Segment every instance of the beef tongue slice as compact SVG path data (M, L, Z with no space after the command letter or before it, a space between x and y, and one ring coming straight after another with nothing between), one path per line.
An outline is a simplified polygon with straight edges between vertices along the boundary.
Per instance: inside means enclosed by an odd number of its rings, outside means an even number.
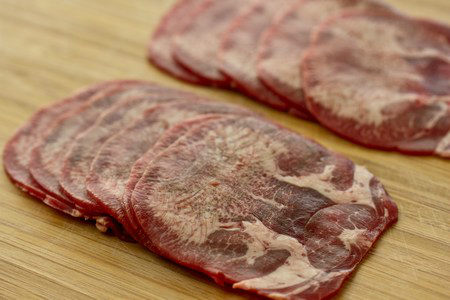
M275 14L294 1L292 0L278 0L268 1L258 0L252 5L233 20L229 26L224 36L219 53L219 57L221 61L221 69L224 74L229 77L234 85L249 96L263 103L280 110L289 110L290 108L280 96L274 93L263 85L258 79L256 61L257 63L257 53L255 50L265 29L272 23Z
M158 103L166 103L182 99L194 101L200 97L191 94L162 87L152 89L152 94L146 93L131 97L125 101L120 101L105 112L100 117L90 128L78 135L72 145L64 159L60 172L59 181L65 195L81 207L92 212L101 212L102 210L95 201L91 201L86 192L85 182L91 164L102 144L110 137L129 125L135 119L141 117L142 113L147 110L158 105Z
M180 30L191 20L191 16L204 0L179 0L163 18L158 27L151 38L148 49L148 58L155 66L177 78L193 83L203 83L202 79L180 66L172 57L173 49L173 37Z
M107 213L123 224L130 234L136 236L134 228L130 228L122 202L129 178L137 178L137 168L134 175L130 177L132 168L136 161L144 156L145 161L151 160L155 154L170 144L176 134L180 133L180 129L168 130L172 127L179 128L178 123L183 123L183 128L188 128L200 120L226 114L239 115L250 115L249 111L232 105L201 101L196 102L188 101L178 101L180 102L159 105L144 112L140 118L104 143L91 166L86 185L90 198L96 200L97 204ZM170 134L170 138L164 137L164 142L157 143L159 137ZM192 119L197 121L186 121ZM159 146L154 147L155 143Z
M419 154L435 154L446 157L450 157L448 137L450 130L450 27L390 13L370 12L352 12L342 14L327 21L314 32L314 41L303 59L302 80L308 107L310 111L320 123L348 139L370 147Z
M174 37L173 54L176 61L212 85L219 86L229 86L228 80L220 71L220 62L218 58L218 53L223 35L228 26L235 17L243 10L253 2L253 0L223 0L219 1L211 0L205 0L193 15L190 22Z
M314 118L307 109L305 100L303 94L303 90L301 78L301 59L310 44L310 39L312 31L322 22L331 16L347 9L370 10L391 10L391 8L378 1L372 0L304 0L295 2L277 15L273 23L264 33L258 47L258 52L257 65L259 78L268 88L288 101L291 106L296 108L312 119Z
M6 144L3 154L3 163L5 171L11 180L21 189L44 202L48 205L58 210L74 216L81 216L81 212L76 209L72 203L62 201L51 196L37 184L30 174L29 169L32 154L32 150L40 143L43 136L48 129L56 119L70 111L75 110L96 95L104 90L116 85L120 85L131 81L108 81L83 89L60 101L47 107L41 109L33 115L29 121L17 131L11 139Z
M139 226L145 233L145 240L140 241L153 251L183 265L205 273L219 283L225 283L266 296L276 298L324 298L335 293L385 229L397 220L397 208L376 178L364 168L288 130L258 118L229 116L203 122L183 136L152 160L135 186L130 201Z
M39 142L32 151L29 167L30 172L33 178L45 192L63 202L72 203L63 193L60 188L59 183L60 172L65 155L72 144L76 136L90 127L96 120L103 111L109 109L116 101L121 101L139 93L151 93L152 89L156 89L160 88L151 84L138 82L124 82L119 85L115 85L103 90L77 109L62 116L51 124Z

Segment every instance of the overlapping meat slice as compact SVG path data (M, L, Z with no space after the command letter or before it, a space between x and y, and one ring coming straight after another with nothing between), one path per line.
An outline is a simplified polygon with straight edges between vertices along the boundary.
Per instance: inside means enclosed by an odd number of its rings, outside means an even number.
M450 28L428 21L424 21L386 13L348 13L325 22L315 33L313 44L303 60L303 82L309 110L319 122L342 136L366 146L418 154L435 154L450 158L448 137L450 129Z
M58 210L74 216L81 216L81 213L75 209L72 203L63 202L47 194L31 177L29 171L32 149L39 144L44 133L55 119L68 112L76 109L96 94L117 84L132 83L129 81L111 81L98 84L88 88L78 91L73 95L57 103L42 109L35 113L27 123L17 131L11 139L6 144L3 154L3 163L5 171L11 180L21 189L44 202L48 205Z
M231 24L224 37L219 54L222 72L231 79L232 84L236 85L239 89L258 101L280 110L290 110L282 98L261 84L258 78L256 66L257 53L255 49L263 32L271 23L275 14L294 1L292 0L277 0L269 1L257 0L253 5L234 20Z
M92 213L99 213L103 211L102 207L98 206L97 202L90 199L87 194L85 184L87 174L88 175L91 164L102 144L110 137L127 126L142 115L143 112L161 103L171 102L177 100L190 100L191 106L199 97L188 93L161 87L158 89L152 89L152 94L143 94L118 103L105 112L90 128L77 136L63 161L58 180L65 195L80 206Z
M148 49L148 58L155 66L177 78L193 83L201 83L204 81L197 76L183 68L174 61L172 54L173 36L191 20L191 16L203 0L179 0L163 18L151 39Z
M219 283L231 283L233 287L247 290L273 298L324 298L335 293L384 230L397 219L397 208L377 179L364 168L286 129L254 117L224 117L204 122L180 138L151 162L135 187L131 199L134 212L147 238L144 244L153 251L181 264L207 274Z
M125 190L122 199L122 205L126 218L125 222L128 227L137 241L145 242L148 238L146 234L139 225L130 201L135 187L144 173L147 167L159 153L165 150L179 139L190 131L195 129L199 125L212 119L219 118L221 115L214 114L197 117L190 120L184 121L168 129L159 139L154 146L147 151L144 155L135 162L131 169L129 178L126 183Z
M122 201L133 166L139 158L145 161L153 159L154 155L169 145L188 128L203 120L226 114L239 115L249 115L250 111L232 105L201 101L194 103L190 101L186 101L160 105L147 111L131 125L108 140L102 147L91 166L89 175L86 181L86 187L91 198L96 200L103 210L121 223L131 235L137 237L136 233L129 224L126 210ZM132 178L136 178L141 172L140 168L135 168ZM153 147L162 135L163 139L154 147ZM174 129L167 130L173 126Z
M222 38L225 31L233 19L254 0L223 0L219 1L211 0L204 0L199 9L192 15L189 23L178 33L174 39L173 53L175 60L193 73L202 78L209 84L219 86L229 86L228 80L220 71L220 63L217 56Z
M103 111L109 108L115 103L119 101L124 101L130 97L152 93L152 91L161 89L161 87L143 82L135 82L122 82L107 88L98 93L87 102L73 111L71 111L62 116L51 124L46 132L42 137L39 143L32 151L31 158L29 164L29 170L32 177L46 193L63 202L72 203L60 190L59 181L60 172L64 157L77 135L87 129L93 124ZM89 214L83 208L76 206L83 213Z
M288 101L290 105L296 108L313 119L307 109L305 100L303 94L303 88L300 74L301 66L301 59L310 44L310 38L312 30L327 18L346 9L383 10L391 9L377 1L369 0L302 0L297 2L278 15L276 19L270 27L264 33L258 49L258 60L257 65L259 78L267 87Z

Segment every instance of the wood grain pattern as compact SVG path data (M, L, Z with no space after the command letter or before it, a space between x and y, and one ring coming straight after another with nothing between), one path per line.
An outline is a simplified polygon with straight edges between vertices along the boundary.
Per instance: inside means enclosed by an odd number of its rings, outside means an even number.
M36 0L1 0L0 10L0 147L36 109L67 95L77 88L107 79L132 78L151 80L210 96L221 101L237 103L251 108L339 152L364 165L381 179L400 208L399 223L384 235L339 295L338 299L450 299L450 161L432 157L412 157L362 148L339 138L317 125L299 120L259 105L236 93L188 85L170 78L145 62L145 46L149 36L161 16L174 2L166 0L72 0L68 1ZM136 244L124 243L113 237L102 235L90 224L64 216L23 194L10 183L2 172L0 176L0 298L30 299L35 298L74 298L225 299L239 299L248 295L219 287L203 276L175 265L152 254ZM391 0L393 4L402 10L419 16L427 16L450 24L450 0Z

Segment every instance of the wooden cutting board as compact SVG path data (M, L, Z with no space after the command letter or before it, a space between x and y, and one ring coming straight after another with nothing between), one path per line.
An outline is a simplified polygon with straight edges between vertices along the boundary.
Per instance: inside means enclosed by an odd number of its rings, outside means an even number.
M0 6L0 146L40 107L68 95L77 88L108 79L129 78L146 79L213 97L218 100L241 104L262 113L286 126L314 139L364 165L380 178L398 205L400 211L399 222L383 236L337 297L341 299L450 299L450 161L432 157L414 157L366 149L343 140L317 125L297 119L262 106L236 93L188 85L173 79L146 63L144 56L147 40L162 15L174 2L167 0L71 0L63 1L41 0L2 0ZM70 298L239 299L250 295L219 287L206 277L173 264L152 254L138 245L120 241L116 238L100 234L91 224L62 215L20 192L0 173L0 298ZM450 0L391 0L400 10L421 16L427 16L450 24Z

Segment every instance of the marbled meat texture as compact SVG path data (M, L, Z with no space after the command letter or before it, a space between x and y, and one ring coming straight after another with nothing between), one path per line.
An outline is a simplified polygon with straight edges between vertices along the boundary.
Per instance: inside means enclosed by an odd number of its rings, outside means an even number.
M69 112L58 119L50 126L43 136L39 144L33 149L29 166L29 170L33 179L50 195L62 201L70 201L60 188L59 181L61 168L67 151L73 143L77 135L90 127L102 113L116 103L125 100L129 97L148 94L155 90L161 89L161 87L152 84L141 82L125 82L125 83L109 87L103 90L77 109ZM83 208L77 206L82 212ZM89 210L83 210L87 213Z
M58 178L60 184L64 194L79 206L92 212L101 212L102 208L94 201L89 198L86 191L85 182L92 162L103 143L109 138L127 126L142 115L144 111L156 106L160 103L168 103L173 101L190 100L191 105L196 106L192 103L201 98L199 96L171 89L160 87L160 89L152 89L152 93L135 96L130 98L125 101L120 101L107 110L91 127L77 136L62 163Z
M151 250L183 265L205 273L221 284L225 283L269 297L284 299L305 298L318 299L327 297L335 293L385 229L397 220L397 208L376 178L364 168L288 130L258 118L229 116L203 122L180 138L151 161L135 187L130 200L139 225L148 238L143 243Z
M193 73L202 78L211 85L218 86L229 86L229 81L220 70L220 62L217 55L226 29L238 14L253 2L253 0L223 0L219 1L213 0L204 0L200 7L193 15L190 21L174 38L173 53L175 60Z
M179 79L189 82L198 84L204 81L175 62L172 55L173 45L173 38L175 34L185 26L191 19L191 15L197 10L199 6L204 0L179 0L163 18L158 27L152 36L149 43L147 55L148 59L156 66L163 71Z
M29 172L29 167L31 159L32 151L40 142L45 132L54 122L58 118L62 115L74 110L103 90L119 85L132 83L134 81L108 81L81 90L53 105L41 109L33 115L29 121L24 126L19 129L7 143L4 149L3 158L4 169L11 180L22 190L44 202L46 204L58 210L76 217L81 217L82 215L80 211L76 209L72 202L68 201L62 201L51 196L34 181Z
M357 13L345 13L322 24L313 35L313 43L303 59L302 80L309 110L320 123L348 139L367 146L416 154L434 154L450 158L450 27L431 22L388 13Z
M233 84L243 92L249 95L253 98L263 103L280 110L289 110L290 108L283 99L264 86L258 79L256 65L257 54L255 50L258 43L263 32L271 23L276 12L294 2L294 0L274 0L272 1L258 0L233 20L223 39L219 55L221 62L221 69L224 74L230 78Z
M257 65L259 78L268 88L288 101L291 106L296 108L312 119L314 118L309 112L306 106L306 102L303 95L303 88L300 74L301 70L301 59L308 48L310 44L310 38L312 30L329 17L346 9L377 10L390 10L390 8L380 2L372 0L301 0L288 7L278 15L272 24L264 33L258 48L258 60Z
M194 121L189 119L199 120L208 119L215 116L228 114L237 115L250 115L250 111L231 105L204 101L195 103L191 101L186 101L169 104L159 105L152 109L148 110L132 124L104 143L92 164L86 182L86 187L91 198L96 200L104 212L110 215L120 222L131 235L136 235L133 229L128 224L124 207L122 201L132 168L136 161L145 155L146 159L152 159L156 152L166 147L167 142L159 143L158 147L152 147L167 130L172 140L174 135L170 128L178 128L178 123L183 123L183 129L193 126ZM164 136L163 141L169 141Z

